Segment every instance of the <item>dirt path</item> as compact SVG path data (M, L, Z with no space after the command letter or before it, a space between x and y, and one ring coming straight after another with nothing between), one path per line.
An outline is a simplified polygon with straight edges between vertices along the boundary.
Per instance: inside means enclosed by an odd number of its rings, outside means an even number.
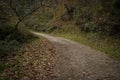
M48 35L34 32L34 34L42 36L46 38L52 42L52 44L56 47L57 55L57 60L55 70L55 78L54 76L53 80L120 80L120 61L111 58L107 55L103 53L96 50L90 48L90 47L82 45L77 43L63 38L50 36Z

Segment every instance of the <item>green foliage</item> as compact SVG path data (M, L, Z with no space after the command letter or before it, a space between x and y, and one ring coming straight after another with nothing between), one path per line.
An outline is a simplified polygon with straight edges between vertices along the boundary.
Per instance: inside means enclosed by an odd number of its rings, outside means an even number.
M8 33L6 37L4 35L4 40L0 40L0 58L4 58L4 57L12 55L17 55L14 53L16 53L21 50L19 50L19 49L23 43L28 42L26 41L33 39L31 38L35 38L32 34L24 32L16 31L18 32Z
M58 29L58 27L56 26L52 27L49 27L47 31L47 33L51 33Z
M39 11L34 14L33 15L33 16L29 18L30 17L26 17L26 13L27 14L29 13L30 15L33 14L28 12L30 12L37 8L39 3L41 2L37 0L37 2L32 0L9 0L3 1L5 0L0 0L0 58L6 57L6 56L10 55L10 56L15 54L13 53L18 53L15 51L19 51L19 47L24 43L31 39L36 38L27 30L26 26L30 26L31 28L31 26L36 28L36 26L34 25L38 24L38 26L43 26L41 27L45 26L39 23L39 22L43 21L43 23L48 22L48 18L50 20L53 16L51 12L44 9L41 10L45 10L44 12L40 11L42 12ZM21 21L18 26L19 26L15 31L16 24L20 21ZM26 19L22 21L20 20L24 19L24 15ZM44 22L43 20L44 17ZM39 15L39 19L38 17ZM37 28L38 30L38 27ZM43 32L43 29L42 30Z
M120 1L119 0L106 0L105 2L104 0L89 0L89 1L87 1L84 3L84 1L83 0L81 0L81 3L79 3L79 4L77 3L76 4L78 4L78 5L76 5L77 7L76 7L77 9L76 9L76 14L75 14L76 16L75 17L77 18L75 20L76 20L75 22L76 22L77 25L79 25L81 29L79 29L86 32L95 32L95 31L99 33L99 32L102 33L102 32L110 35L110 36L118 36L119 37L119 34L120 34L120 24L119 21L120 21L120 15L119 14L120 14L120 8L119 8ZM93 1L95 2L93 3ZM80 6L79 4L81 4ZM92 23L91 23L92 22Z
M13 51L17 51L18 48L20 44L18 41L14 40L9 42L5 41L0 41L0 47L1 45L0 50L0 58L3 58L9 55L13 55L12 51L13 53Z
M0 80L12 80L8 77L0 77Z
M11 22L7 22L3 24L0 26L0 37L1 35L0 40L0 59L6 57L7 56L16 55L14 54L18 52L21 45L22 44L28 41L28 40L32 40L30 39L35 38L30 32L25 29L25 26L24 28L22 24L21 23L19 30L14 30L14 24Z

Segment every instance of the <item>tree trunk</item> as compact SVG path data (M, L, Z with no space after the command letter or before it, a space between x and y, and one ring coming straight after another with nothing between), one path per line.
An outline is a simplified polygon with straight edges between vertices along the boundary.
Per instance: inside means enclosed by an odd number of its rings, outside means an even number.
M15 30L18 30L18 27L21 21L20 19L15 26Z

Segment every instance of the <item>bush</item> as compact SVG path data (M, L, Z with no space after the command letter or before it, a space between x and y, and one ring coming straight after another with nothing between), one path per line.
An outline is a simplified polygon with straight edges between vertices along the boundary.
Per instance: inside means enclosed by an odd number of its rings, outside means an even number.
M7 26L3 27L0 27L0 36L2 36L0 39L0 58L3 58L8 56L15 55L14 52L15 54L18 50L19 52L19 49L21 45L29 40L33 39L34 38L36 37L31 33L28 31L27 30L25 27L21 26L20 25L18 30L14 30L13 24L12 26L10 25Z
M79 3L80 4L75 6L78 6L76 10L77 10L76 13L75 23L78 27L79 25L80 30L84 31L85 32L96 32L109 35L110 36L120 37L120 22L119 24L120 18L120 0L105 0L107 1L102 0L89 0L84 3L83 4ZM83 0L81 0L82 3ZM94 3L92 2L94 1Z
M12 51L13 53L13 51L17 51L18 48L20 44L18 41L14 40L13 40L9 42L5 41L0 41L0 58L3 58L9 55L13 55Z

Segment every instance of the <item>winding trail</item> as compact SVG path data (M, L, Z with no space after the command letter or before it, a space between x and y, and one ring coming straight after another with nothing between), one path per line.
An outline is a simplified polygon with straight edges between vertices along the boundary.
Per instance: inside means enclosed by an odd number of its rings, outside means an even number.
M55 69L55 75L52 80L120 80L120 60L113 59L111 58L107 55L99 51L93 49L89 47L75 42L70 40L58 37L54 37L46 34L36 33L38 32L31 32L39 36L42 36L46 38L50 41L51 41L54 46L55 46L57 54L58 55L57 58Z

